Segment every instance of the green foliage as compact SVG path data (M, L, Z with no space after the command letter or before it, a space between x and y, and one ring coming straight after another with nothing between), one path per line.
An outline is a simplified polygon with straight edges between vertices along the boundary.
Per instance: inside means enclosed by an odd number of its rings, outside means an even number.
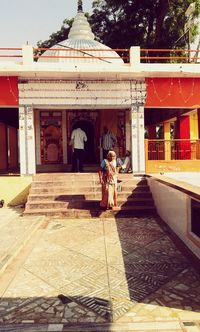
M195 2L196 7L193 17L198 17L200 13L200 0L95 0L93 3L93 12L91 16L87 15L93 31L97 40L112 48L128 48L139 45L142 48L187 48L187 35L184 30L186 19L185 12L191 2ZM73 22L73 19L66 19L63 23L60 30L51 34L48 40L38 42L38 47L42 47L49 48L60 42L68 37L69 30ZM193 24L190 30L191 42L198 33L197 25Z
M200 0L187 0L98 0L94 2L94 11L91 17L91 19L93 30L100 40L109 46L114 47L119 47L124 48L132 46L140 45L141 48L162 48L185 47L187 44L187 38L184 36L180 38L184 33L184 26L186 22L185 12L191 2L195 2L196 8L194 16L198 16L200 12ZM197 32L196 26L194 24L191 30L191 36L195 37ZM178 44L175 42L179 39Z

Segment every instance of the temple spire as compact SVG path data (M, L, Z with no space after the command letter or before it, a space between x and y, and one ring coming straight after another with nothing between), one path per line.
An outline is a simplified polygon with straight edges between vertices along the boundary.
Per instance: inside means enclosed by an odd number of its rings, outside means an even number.
M83 11L83 2L82 0L78 0L78 12L75 17L71 28L69 32L68 39L76 39L83 40L87 39L94 40L94 35L92 32L91 28Z
M83 4L82 0L78 0L78 13L82 13L83 11Z

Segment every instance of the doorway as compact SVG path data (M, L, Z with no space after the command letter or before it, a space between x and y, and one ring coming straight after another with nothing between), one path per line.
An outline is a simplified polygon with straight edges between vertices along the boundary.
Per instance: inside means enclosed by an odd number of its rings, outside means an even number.
M85 142L84 151L84 163L87 164L94 164L96 163L95 148L95 131L94 124L91 122L87 120L79 120L73 124L72 131L74 128L74 126L81 128L86 134L87 138L87 142Z
M78 125L86 134L87 138L87 142L85 143L84 164L87 165L94 165L99 164L100 159L99 140L100 134L99 111L89 110L73 110L67 112L67 126L68 140L67 138L68 146L68 161L71 165L72 157L72 148L69 143L71 139L71 134L74 127Z

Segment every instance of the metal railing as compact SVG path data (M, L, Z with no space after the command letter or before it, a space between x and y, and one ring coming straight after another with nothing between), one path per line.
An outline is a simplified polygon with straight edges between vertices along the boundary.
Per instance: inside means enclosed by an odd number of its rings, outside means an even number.
M0 48L0 61L5 60L13 60L11 61L18 59L22 59L23 55L22 57L22 48Z
M145 140L147 141L146 148L146 152L147 160L200 160L200 140L180 139L169 140L155 139L148 139L150 140Z
M45 55L44 52L50 50L49 48L37 48L27 45L20 48L0 48L0 62L3 59L15 61L13 60L17 58L20 59L24 57L23 53L23 49L27 46L31 47L32 51L32 61L35 60L36 61L41 57L44 59L56 59L60 58L71 59L79 59L83 58L85 59L100 58L109 61L109 60L118 59L118 56L113 53L112 56L109 52L114 51L123 59L125 63L130 63L130 57L131 49L134 49L134 47L130 49L124 49L118 48L110 50L109 48L102 49L78 48L78 49L63 47L55 47L50 49L53 51L58 51L61 53L58 55ZM138 60L142 63L193 63L200 62L200 53L198 50L176 49L139 49L139 55ZM70 54L71 51L75 51L79 54L73 55ZM103 56L99 56L98 52L104 52ZM134 53L131 61L134 63ZM104 54L108 52L108 57ZM69 52L69 55L67 53Z
M179 62L188 63L193 63L200 62L200 53L198 50L180 49L142 49L140 50L141 54L140 59L142 63L160 63L158 62L165 63L181 63Z

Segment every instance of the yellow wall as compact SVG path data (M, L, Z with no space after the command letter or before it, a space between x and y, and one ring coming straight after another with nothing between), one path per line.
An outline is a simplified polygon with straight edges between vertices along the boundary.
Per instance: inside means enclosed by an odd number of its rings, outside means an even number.
M32 177L30 176L23 177L15 176L1 176L0 179L0 200L4 199L6 205L13 206L14 206L26 203L28 193L30 188L30 184L32 183Z
M199 134L198 133L198 116L197 111L191 114L190 115L190 139L198 139Z
M200 168L200 160L173 160L169 161L155 160L146 160L146 173L151 173L170 172L198 172Z

